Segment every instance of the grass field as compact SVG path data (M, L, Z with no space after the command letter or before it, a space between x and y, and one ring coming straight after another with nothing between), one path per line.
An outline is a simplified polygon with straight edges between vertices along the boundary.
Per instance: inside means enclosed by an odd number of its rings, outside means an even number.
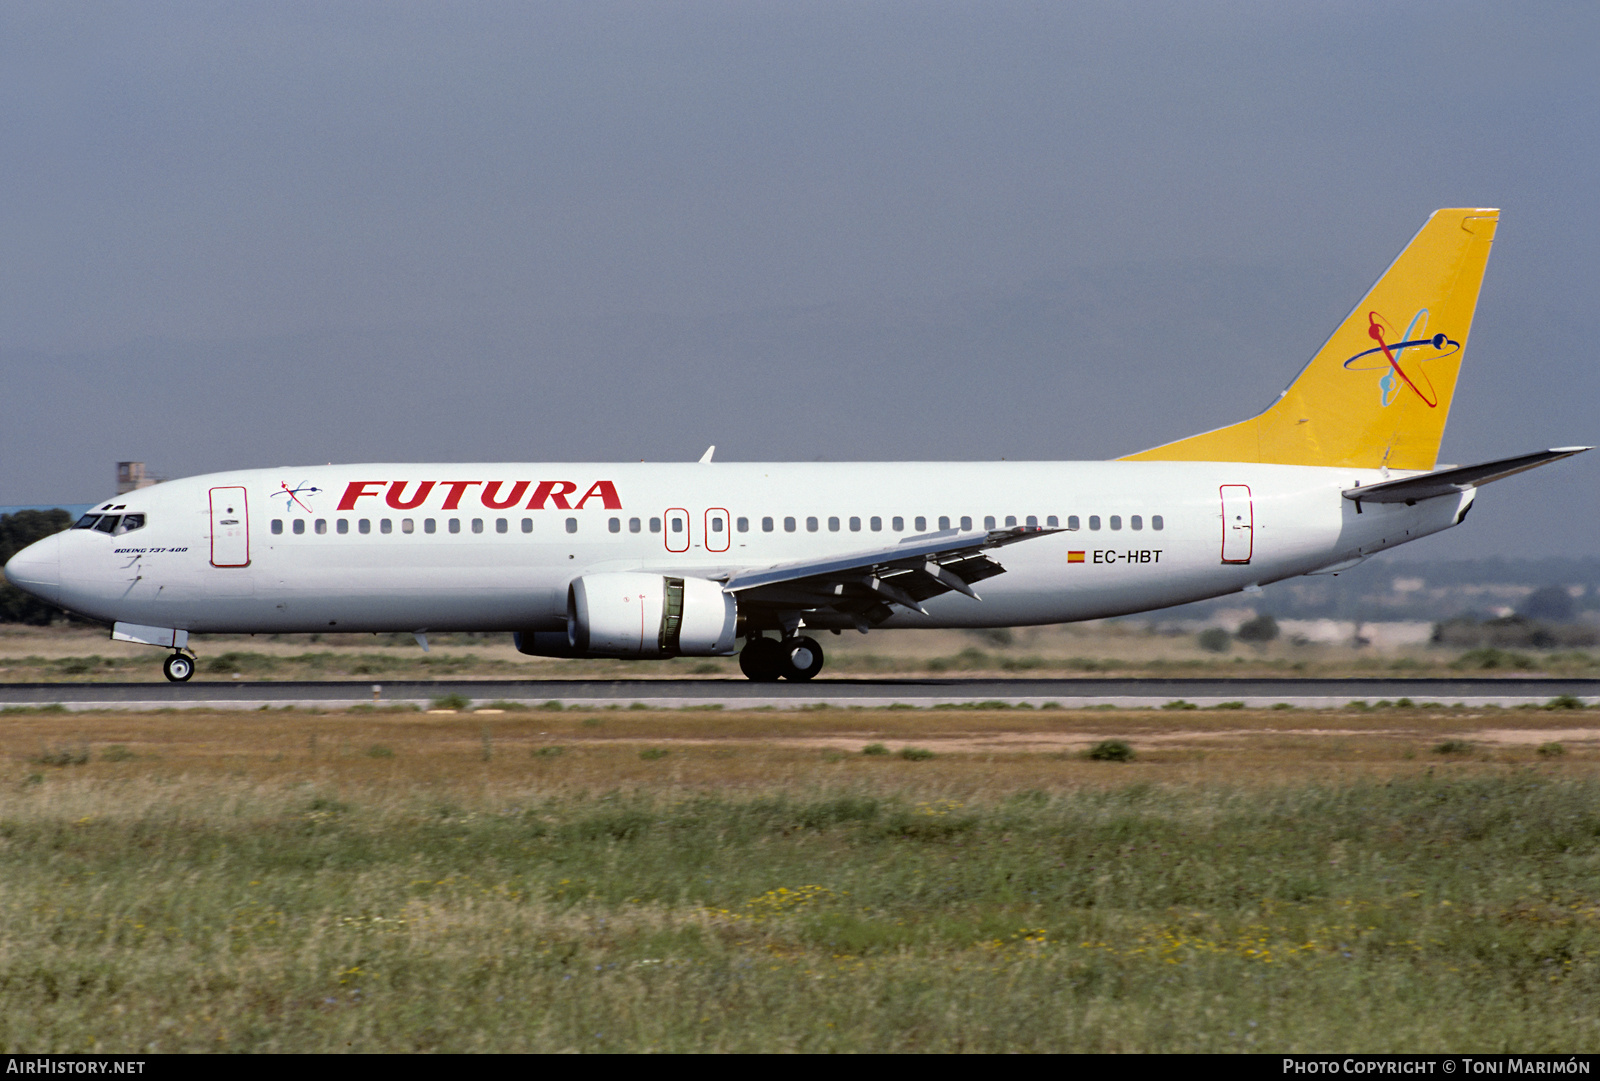
M1365 709L1326 711L813 710L793 712L540 710L438 715L404 711L89 714L13 711L0 718L0 1044L5 1051L917 1050L1597 1051L1600 1041L1600 714L1592 710ZM1113 739L1131 747L1132 761L1094 761L1083 752Z
M1383 650L1281 640L1255 645L1230 641L1224 654L1201 649L1195 635L1158 635L1139 624L1109 621L1008 631L896 631L867 635L821 635L829 677L924 676L931 674L1077 676L1430 676L1546 673L1567 676L1600 676L1600 652L1580 649L1523 650L1439 648L1422 645ZM508 634L431 636L430 651L424 654L410 635L197 635L190 641L199 657L197 680L439 679L490 678L680 678L739 676L737 658L681 658L645 661L547 659L517 654ZM77 625L40 628L0 625L0 681L161 681L161 650L108 640L106 631Z

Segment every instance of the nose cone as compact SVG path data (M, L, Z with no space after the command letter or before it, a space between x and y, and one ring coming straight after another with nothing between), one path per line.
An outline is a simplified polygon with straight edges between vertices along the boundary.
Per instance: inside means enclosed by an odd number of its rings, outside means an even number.
M5 578L15 587L51 603L59 603L60 587L60 553L63 535L57 534L41 540L16 553L4 567Z

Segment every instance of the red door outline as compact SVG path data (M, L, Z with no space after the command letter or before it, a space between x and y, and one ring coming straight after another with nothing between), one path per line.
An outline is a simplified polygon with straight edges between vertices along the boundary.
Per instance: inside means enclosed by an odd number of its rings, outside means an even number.
M685 552L690 548L692 531L690 524L691 520L686 510L682 508L668 508L664 514L663 529L664 545L669 552L680 553ZM674 534L672 527L674 514L680 516L683 526L681 547L674 547Z
M730 545L731 522L726 508L711 508L706 511L704 537L706 550L712 552L726 552ZM712 528L713 516L720 516L722 528L718 531Z
M250 564L249 543L249 522L246 488L237 486L210 488L210 517L211 565L218 567L244 567Z
M1221 561L1226 564L1249 564L1253 553L1253 500L1248 485L1222 485L1219 489L1222 511L1223 527Z

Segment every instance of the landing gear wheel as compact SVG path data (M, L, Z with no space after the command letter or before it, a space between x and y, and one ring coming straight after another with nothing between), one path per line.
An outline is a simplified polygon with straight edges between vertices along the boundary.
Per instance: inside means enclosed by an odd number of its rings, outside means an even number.
M803 636L785 639L780 645L781 657L781 676L792 681L808 681L820 672L824 663L824 655L821 647L813 638Z
M750 680L758 682L772 682L778 680L782 673L782 654L780 645L776 640L762 637L751 637L740 654L739 663L742 671Z
M163 663L163 671L166 678L173 682L186 682L194 675L195 664L193 659L182 653L173 653Z

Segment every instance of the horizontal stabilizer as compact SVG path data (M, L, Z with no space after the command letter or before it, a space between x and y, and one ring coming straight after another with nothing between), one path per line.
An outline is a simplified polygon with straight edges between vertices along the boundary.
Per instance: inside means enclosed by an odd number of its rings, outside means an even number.
M1346 499L1379 503L1411 503L1441 496L1452 495L1584 452L1591 447L1566 447L1550 449L1516 457L1475 465L1451 468L1411 477L1345 489L1342 493Z

